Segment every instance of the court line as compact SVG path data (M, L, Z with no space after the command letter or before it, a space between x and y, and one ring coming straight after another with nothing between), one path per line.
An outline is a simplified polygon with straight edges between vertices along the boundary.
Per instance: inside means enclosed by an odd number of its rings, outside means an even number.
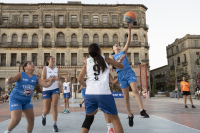
M184 125L181 124L170 120L168 120L164 118L158 116L152 115L149 116L154 116L167 121L172 122L179 125L189 128L190 128L199 132L200 130L194 128Z

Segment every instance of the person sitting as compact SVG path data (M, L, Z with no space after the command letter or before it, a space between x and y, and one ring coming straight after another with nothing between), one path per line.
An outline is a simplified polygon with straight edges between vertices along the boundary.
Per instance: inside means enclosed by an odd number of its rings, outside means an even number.
M196 92L199 92L200 88L199 89L198 85L196 85L195 90L195 99L196 99L198 95L199 98L199 94Z

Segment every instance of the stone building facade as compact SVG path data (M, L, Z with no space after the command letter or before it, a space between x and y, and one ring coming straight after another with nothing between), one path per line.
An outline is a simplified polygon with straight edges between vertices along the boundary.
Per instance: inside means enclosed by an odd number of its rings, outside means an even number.
M26 4L14 4L0 3L0 82L0 86L6 90L10 87L5 84L5 79L17 73L19 65L17 62L33 61L36 67L35 73L41 73L43 67L46 59L50 55L55 57L57 66L60 66L61 77L70 76L72 81L75 82L75 65L77 70L80 71L83 64L82 59L83 57L88 56L88 46L93 42L98 43L101 47L103 55L108 56L112 54L112 46L117 43L123 48L126 42L128 33L128 26L123 23L123 14L128 11L132 11L136 13L137 21L132 28L130 49L129 47L127 57L138 77L140 76L138 69L134 69L134 66L149 59L149 55L148 30L148 26L146 23L146 13L147 9L144 5L124 4L106 5L108 4L83 4L80 2L69 2L60 4L52 3ZM148 68L147 74L149 84L149 66Z
M199 66L200 52L200 35L193 35L187 34L187 35L180 39L176 39L174 43L171 44L166 47L167 53L168 66L169 68L175 65L179 66L183 67L188 73L190 77L188 81L189 81L191 93L192 91L193 93L195 89L194 89L197 83L197 73L200 72ZM176 62L176 64L174 64L174 60L173 62L174 59Z

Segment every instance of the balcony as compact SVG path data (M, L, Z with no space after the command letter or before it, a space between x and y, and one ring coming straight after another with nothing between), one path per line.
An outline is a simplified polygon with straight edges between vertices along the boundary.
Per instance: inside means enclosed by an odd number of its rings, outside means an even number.
M44 24L43 22L43 27L46 28L51 28L52 27L52 23L50 22L45 22Z
M150 47L150 44L147 42L145 42L145 46L143 47L148 48Z
M52 45L52 43L50 42L43 42L42 45L44 47L51 47Z
M136 41L132 42L130 42L130 47L141 47L141 43ZM123 45L126 45L126 41L125 44Z
M55 45L55 47L66 47L66 42L56 42Z
M148 30L149 29L149 25L146 24L144 27L144 30Z
M78 42L70 42L70 47L79 47Z
M58 28L66 28L66 25L64 21L63 24L55 23L55 27Z
M105 24L101 23L100 23L99 27L104 28L108 28L113 26L109 23L103 23Z
M101 43L99 44L101 48L102 47L113 47L113 43L112 42L108 43L110 42L103 42L103 44Z
M92 23L83 23L82 27L84 28L88 28L91 27Z
M24 24L20 24L20 27L25 28L39 28L39 24L37 23L31 23L27 24L23 23Z
M79 23L77 22L70 22L70 27L73 28L78 28L79 27Z
M3 48L13 48L26 47L30 47L34 48L38 47L38 43L36 42L21 42L23 43L19 42L9 42L5 43L0 43L0 47Z
M92 42L91 42L83 42L83 47L89 47L91 43L92 45Z
M6 66L6 62L2 62L4 63L0 63L0 66Z
M21 24L22 23L6 23L8 24L4 24L0 26L2 28L39 28L39 24L37 23Z
M187 66L188 64L188 62L182 62L182 66Z
M21 47L32 48L30 47L34 48L37 48L38 47L38 43L36 42L22 42L21 45Z
M114 24L114 23L110 26L115 27L119 27L119 24L118 23Z

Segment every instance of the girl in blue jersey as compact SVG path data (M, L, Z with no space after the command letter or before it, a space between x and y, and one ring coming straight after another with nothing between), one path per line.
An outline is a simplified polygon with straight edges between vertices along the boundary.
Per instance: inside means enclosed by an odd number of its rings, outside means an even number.
M22 112L23 112L27 121L27 130L26 128L27 133L31 133L33 129L34 125L34 117L33 106L31 101L31 97L34 91L36 84L37 84L42 87L49 87L56 79L57 78L53 77L47 82L44 81L39 78L35 75L33 73L35 69L33 62L29 61L28 61L24 63L23 68L24 72L20 72L15 75L15 76L7 78L6 81L7 84L11 84L16 82L15 86L13 90L10 95L10 99L9 106L11 113L11 120L8 125L7 130L5 133L11 133L12 130L18 125L20 121L22 116Z
M126 108L127 108L129 121L129 126L133 127L133 119L134 117L132 113L131 112L130 108L129 93L129 85L130 85L134 94L138 104L139 104L140 109L140 113L142 117L147 118L149 118L149 116L143 108L143 105L142 100L140 96L136 85L137 81L137 78L134 72L131 68L130 66L126 55L130 44L131 36L131 31L132 27L133 23L129 24L129 28L128 39L126 44L122 51L121 50L118 44L114 44L113 48L114 54L110 57L117 61L123 56L125 57L125 58L122 63L124 66L124 68L122 69L116 69L116 70L118 77L118 81L122 90L124 96Z
M86 116L85 121L84 121L82 126L81 133L88 133L91 125L92 124L94 119L94 115L97 113L97 109L99 108L105 113L106 113L113 124L115 129L116 133L124 133L118 114L114 99L111 93L109 85L109 69L108 64L110 64L120 69L123 69L123 65L119 62L117 62L109 58L102 56L101 55L101 50L98 44L94 43L90 45L88 50L91 57L92 58L88 58L86 64L84 65L78 78L78 82L82 85L86 87L85 100L85 104ZM87 73L87 80L85 83L84 78Z

